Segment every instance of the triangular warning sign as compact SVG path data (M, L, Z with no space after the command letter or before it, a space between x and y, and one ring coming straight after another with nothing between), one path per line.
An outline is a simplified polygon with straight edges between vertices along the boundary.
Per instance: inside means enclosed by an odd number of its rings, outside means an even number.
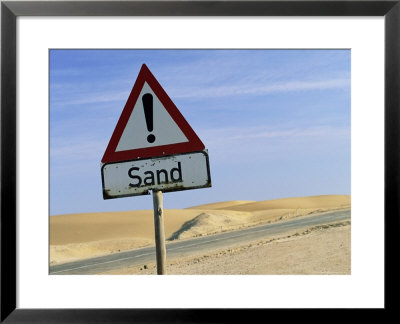
M102 159L102 163L106 163L133 160L142 158L156 157L203 150L205 146L193 130L147 67L143 64L108 145Z

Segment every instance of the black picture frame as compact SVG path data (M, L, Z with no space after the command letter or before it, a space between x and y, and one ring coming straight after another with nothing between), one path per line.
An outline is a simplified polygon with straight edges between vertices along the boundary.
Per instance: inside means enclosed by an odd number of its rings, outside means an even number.
M385 172L384 178L385 266L385 311L397 309L395 297L398 292L398 274L393 262L400 255L397 250L400 224L399 165L400 149L399 145L400 113L400 0L386 1L353 1L316 0L312 1L276 1L270 0L250 1L164 1L1 1L1 270L1 322L10 323L145 323L149 322L168 323L237 322L239 314L249 316L254 319L264 315L265 310L261 309L97 309L19 309L16 305L17 295L16 266L16 213L17 207L16 194L17 190L16 177L17 152L16 103L16 47L17 41L16 19L20 16L382 16L385 20L385 140L384 148Z

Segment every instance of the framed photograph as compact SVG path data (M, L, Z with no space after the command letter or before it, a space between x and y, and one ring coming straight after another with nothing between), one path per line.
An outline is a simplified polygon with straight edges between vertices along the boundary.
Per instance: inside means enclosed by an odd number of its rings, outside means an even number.
M1 321L7 323L34 322L103 323L154 322L233 322L238 311L255 317L270 309L394 309L393 295L398 283L391 248L398 245L399 227L399 112L400 1L263 1L1 1ZM217 242L232 231L237 248L195 259L178 254L165 266L164 227L162 190L166 217L167 262L175 244L200 245L211 233ZM274 241L293 243L279 249L251 250L250 238L240 241L247 228L261 232L262 228L320 217L340 217L297 228L258 244L265 247ZM300 249L300 236L309 239L313 249ZM253 259L238 259L238 252L251 251ZM153 217L153 202L156 252L154 248ZM241 270L228 263L235 259ZM138 248L138 255L124 254ZM318 253L320 263L312 263ZM253 264L255 256L263 262Z

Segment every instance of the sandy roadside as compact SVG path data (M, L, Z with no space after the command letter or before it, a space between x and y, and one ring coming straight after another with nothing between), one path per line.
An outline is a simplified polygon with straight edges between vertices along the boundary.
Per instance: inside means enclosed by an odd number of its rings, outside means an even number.
M168 260L168 255L166 270L168 275L187 274L195 275L212 274L228 275L239 274L263 274L267 275L280 274L309 274L313 275L326 274L334 274L347 275L351 274L351 221L342 221L334 223L293 231L261 241L257 241L223 250L214 251L207 254ZM156 266L153 262L145 265L133 266L109 271L102 274L120 274L151 275L156 274Z

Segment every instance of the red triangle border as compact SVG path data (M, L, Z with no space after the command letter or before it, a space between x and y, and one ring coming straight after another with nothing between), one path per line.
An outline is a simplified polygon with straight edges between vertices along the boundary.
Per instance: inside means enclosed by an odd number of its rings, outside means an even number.
M119 162L147 158L204 150L205 146L164 90L145 64L143 64L134 85L119 119L105 152L101 161L103 163ZM167 111L187 138L189 142L178 143L166 145L144 148L116 152L116 148L133 110L145 82L147 82Z

